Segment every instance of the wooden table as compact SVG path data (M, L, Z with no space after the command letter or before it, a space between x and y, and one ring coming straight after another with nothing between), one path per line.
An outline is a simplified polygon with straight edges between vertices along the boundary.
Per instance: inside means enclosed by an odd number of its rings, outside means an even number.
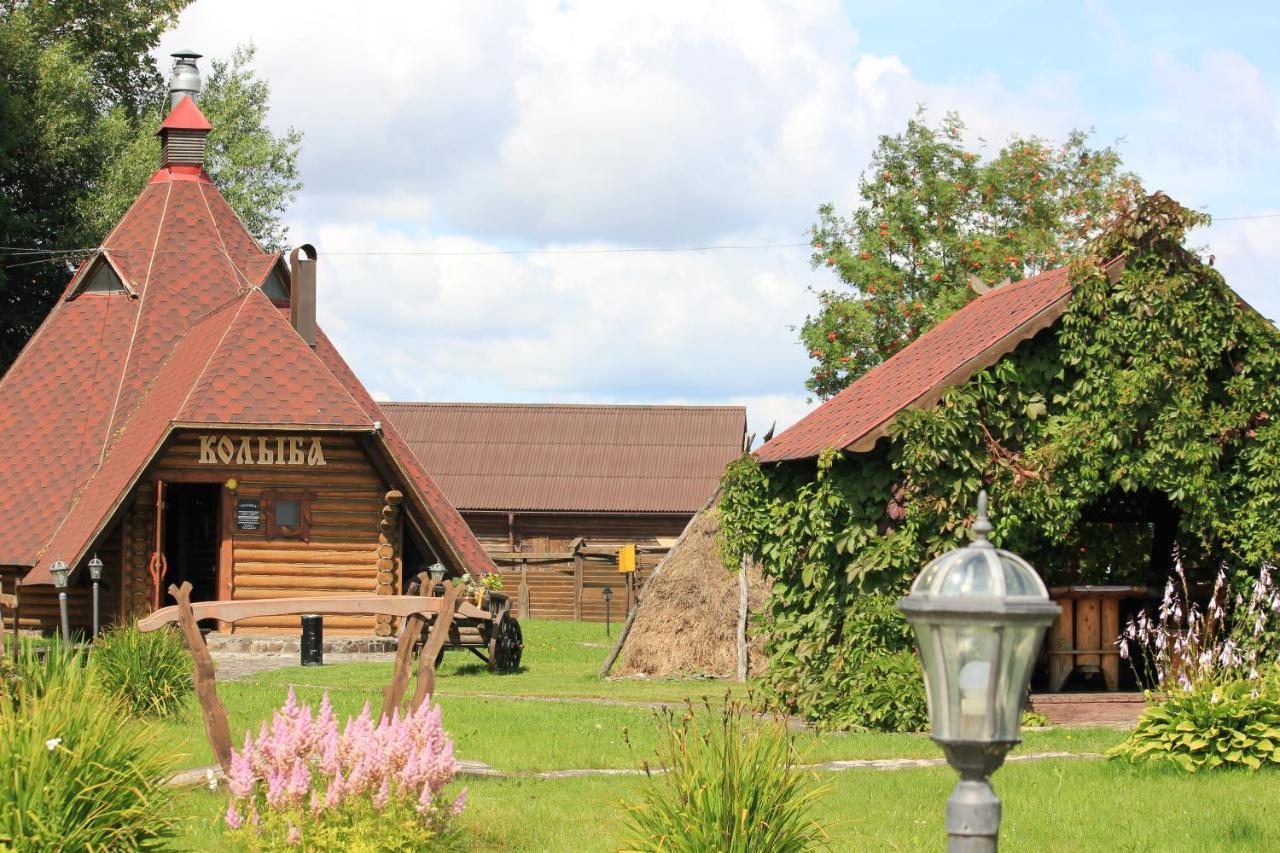
M1061 613L1052 625L1049 635L1049 692L1060 692L1073 671L1101 672L1108 691L1117 691L1119 687L1120 657L1116 643L1120 636L1119 603L1121 599L1143 597L1148 593L1147 587L1082 585L1050 588L1050 598L1061 606Z

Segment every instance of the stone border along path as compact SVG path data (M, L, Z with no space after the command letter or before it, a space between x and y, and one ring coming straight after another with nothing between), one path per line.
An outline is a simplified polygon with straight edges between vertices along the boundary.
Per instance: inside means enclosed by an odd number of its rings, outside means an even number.
M634 776L665 773L665 769L655 768L650 770L627 768L570 769L546 771L502 771L482 762L460 760L458 775L503 779L535 779L544 780L604 776ZM818 772L841 772L851 770L891 771L946 766L945 758L889 758L878 759L835 760L821 763L797 765L798 768ZM1006 757L1006 764L1050 760L1097 760L1105 757L1103 753L1091 752L1079 753L1057 751L1014 755ZM179 772L167 780L167 784L175 786L189 786L206 784L211 774L220 782L225 778L217 764Z

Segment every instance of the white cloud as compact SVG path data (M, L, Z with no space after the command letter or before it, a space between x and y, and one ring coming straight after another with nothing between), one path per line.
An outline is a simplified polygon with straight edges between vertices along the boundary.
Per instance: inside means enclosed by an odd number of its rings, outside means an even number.
M545 246L569 249L802 240L818 203L848 207L877 136L898 131L918 103L962 113L974 135L996 148L1014 131L1052 137L1096 123L1069 67L1017 77L1004 68L957 79L921 81L890 45L861 45L845 8L833 0L613 3L369 3L196 1L159 51L190 45L216 58L250 37L259 45L258 69L273 87L272 121L304 130L303 194L292 216L292 234L321 248L321 321L378 396L406 399L746 403L758 433L776 418L781 429L805 412L806 359L791 330L814 305L806 287L831 283L826 271L811 272L804 249L668 254L442 256L363 253L470 252ZM1276 93L1247 61L1227 51L1209 51L1199 58L1153 58L1156 93L1125 123L1129 166L1170 181L1194 205L1217 203L1210 189L1242 181L1241 170L1276 162ZM1215 229L1210 238L1233 284L1266 312L1260 293L1278 259L1265 219L1256 227Z

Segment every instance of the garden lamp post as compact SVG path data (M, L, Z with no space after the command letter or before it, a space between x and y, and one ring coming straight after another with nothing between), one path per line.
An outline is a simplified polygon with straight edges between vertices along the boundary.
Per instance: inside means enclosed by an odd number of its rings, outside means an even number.
M69 568L63 560L56 560L50 569L54 584L58 592L61 626L61 632L64 642L70 642L70 636L67 591Z
M92 637L96 638L99 632L100 622L100 582L104 566L103 561L95 554L87 564L92 582L92 603L93 607L92 622Z
M946 805L946 823L949 853L993 853L997 848L1001 806L987 778L1002 764L1008 750L1020 741L1019 728L1030 673L1045 629L1060 612L1034 569L1020 557L994 547L988 539L992 526L987 516L987 494L979 493L973 544L939 556L925 567L898 606L915 631L923 667L933 737L961 778Z
M602 595L606 608L606 637L611 636L611 603L613 592L611 588L607 586L602 589Z
M443 596L443 581L445 573L445 568L442 563L436 562L427 569L432 582L432 596Z

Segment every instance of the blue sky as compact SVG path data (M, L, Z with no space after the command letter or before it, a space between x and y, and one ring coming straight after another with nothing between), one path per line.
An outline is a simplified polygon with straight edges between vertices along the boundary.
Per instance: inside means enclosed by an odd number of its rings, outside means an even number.
M1014 132L1060 138L1072 128L1095 128L1098 143L1114 143L1146 184L1220 216L1280 213L1280 19L1263 4L841 3L836 0L464 3L251 2L196 0L158 52L191 45L214 58L251 39L259 46L258 69L273 87L272 122L304 131L301 167L306 187L289 216L293 237L320 247L320 318L374 394L392 399L746 404L754 429L792 422L806 410L806 359L791 330L815 304L808 288L831 285L828 272L810 270L804 248L690 253L501 255L483 253L515 248L564 251L802 241L819 203L854 204L857 179L879 134L897 132L922 101L935 116L954 108L992 149ZM1280 217L1221 223L1194 238L1212 250L1233 286L1268 316L1279 317Z

